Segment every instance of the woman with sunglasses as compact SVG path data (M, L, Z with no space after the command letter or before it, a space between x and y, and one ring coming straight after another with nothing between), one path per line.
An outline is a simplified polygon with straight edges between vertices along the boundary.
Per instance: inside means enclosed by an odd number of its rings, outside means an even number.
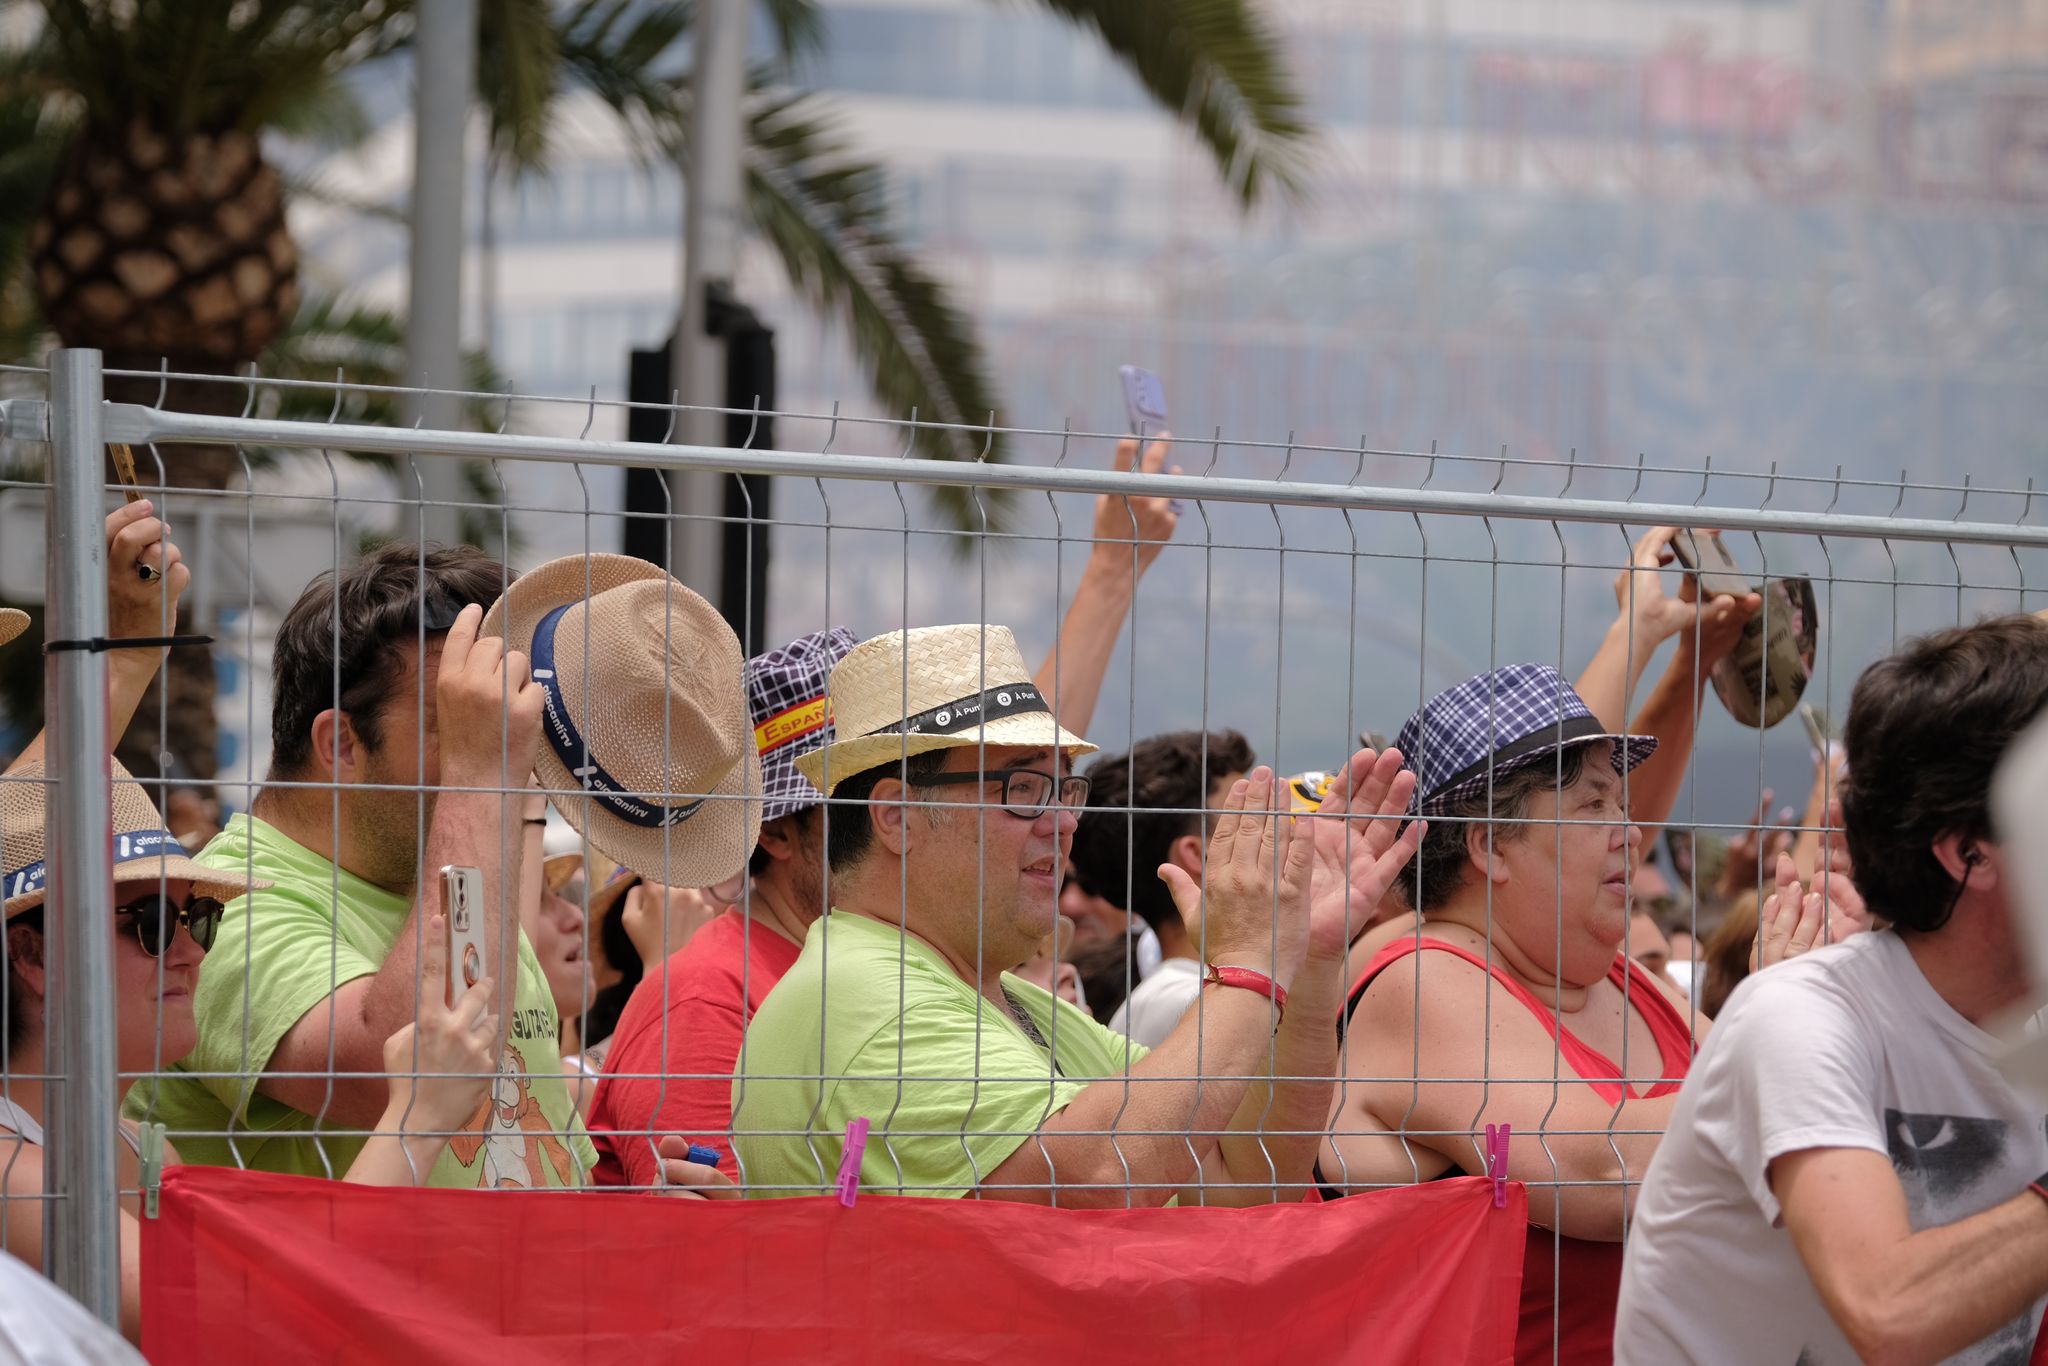
M140 1139L135 1127L118 1117L118 1102L136 1080L186 1056L197 1042L192 1000L200 964L219 924L224 902L269 884L200 865L187 856L137 782L115 763L112 805L117 1066L121 1093L107 1122L118 1124L125 1143L117 1152L122 1200L122 1328L131 1341L140 1341L139 1229ZM42 1257L46 954L44 915L47 874L44 828L45 774L40 763L30 763L0 778L0 888L5 915L4 1067L0 1067L0 1247L34 1267ZM419 1021L395 1033L384 1050L392 1094L385 1114L343 1179L363 1184L414 1185L435 1163L450 1134L464 1127L483 1105L495 1066L499 1018L489 1010L493 984L487 977L450 1006L437 986L446 980L445 922L437 914L427 927L421 982ZM165 1163L179 1160L166 1144Z

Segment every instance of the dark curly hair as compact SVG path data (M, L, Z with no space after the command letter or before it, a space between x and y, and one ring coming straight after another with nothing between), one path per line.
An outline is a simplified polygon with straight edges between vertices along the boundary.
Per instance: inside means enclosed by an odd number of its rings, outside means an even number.
M1988 802L1992 773L2008 746L2048 703L2048 621L2014 614L1923 636L1865 670L1854 688L1845 733L1849 769L1842 792L1843 818L1857 885L1871 911L1905 933L1932 933L1945 924L1961 889L1933 853L1934 842L1951 833L1972 841L1994 838Z
M1168 733L1137 742L1129 755L1104 755L1086 773L1091 782L1089 809L1078 820L1071 852L1074 873L1085 890L1119 908L1137 914L1155 929L1179 919L1171 894L1155 872L1180 837L1202 833L1211 821L1197 813L1208 806L1217 782L1226 776L1248 772L1257 760L1246 738L1236 731Z

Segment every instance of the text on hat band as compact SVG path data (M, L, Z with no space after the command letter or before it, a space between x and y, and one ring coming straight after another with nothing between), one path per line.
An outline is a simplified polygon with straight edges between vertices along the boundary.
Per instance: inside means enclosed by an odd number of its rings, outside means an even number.
M953 734L982 726L992 721L1023 713L1049 713L1039 692L1032 684L1012 684L966 696L916 714L901 723L877 728L876 734L903 732L911 734Z
M114 862L118 863L159 856L167 849L173 856L182 857L188 853L176 836L167 830L143 830L115 834L111 842ZM6 873L0 900L9 900L44 890L47 880L47 864L43 859Z
M757 751L763 755L804 736L816 733L831 723L828 700L822 696L788 708L756 725L754 732Z
M708 799L702 797L682 805L668 806L635 796L596 761L570 717L569 709L561 694L555 668L554 638L557 625L570 604L565 604L549 612L536 627L531 645L532 677L542 687L544 702L544 735L560 761L581 784L584 791L625 822L644 828L666 828L683 822L698 812Z

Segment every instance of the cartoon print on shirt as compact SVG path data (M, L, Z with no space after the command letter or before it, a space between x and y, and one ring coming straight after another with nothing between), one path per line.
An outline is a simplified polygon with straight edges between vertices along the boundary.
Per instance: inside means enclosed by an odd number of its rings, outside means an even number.
M464 1168L472 1166L481 1151L483 1162L478 1184L484 1187L541 1187L547 1184L543 1161L552 1164L561 1185L576 1185L576 1163L532 1095L525 1061L516 1046L507 1046L484 1106L463 1132L450 1140L450 1149Z

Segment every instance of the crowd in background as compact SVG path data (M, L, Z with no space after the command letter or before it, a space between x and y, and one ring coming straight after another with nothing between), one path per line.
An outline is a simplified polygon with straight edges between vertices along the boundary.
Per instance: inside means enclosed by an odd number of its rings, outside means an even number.
M1762 593L1709 595L1671 562L1675 528L1648 530L1615 583L1615 624L1574 680L1545 664L1510 664L1457 684L1323 772L1276 774L1237 730L1158 733L1104 755L1084 738L1140 578L1176 529L1166 499L1102 497L1090 560L1041 665L999 624L813 632L749 658L714 608L656 566L621 556L572 556L517 575L475 548L390 544L309 585L275 642L271 773L249 808L226 819L202 788L114 783L122 1156L125 1328L139 1334L139 1122L167 1124L177 1160L382 1184L633 1187L684 1198L769 1198L828 1190L847 1155L867 1190L1092 1207L1325 1201L1488 1170L1482 1128L1512 1123L1505 1173L1529 1189L1519 1359L2026 1359L2048 1294L2048 1123L1996 1073L1989 1021L2032 999L1987 796L1992 767L2048 697L2048 623L2003 617L1907 643L1860 679L1842 742L1817 737L1812 791L1724 840L1671 824L1712 673L1768 620ZM7 958L0 1176L10 1197L42 1191L45 846L41 736L0 780ZM111 638L159 637L190 577L163 522L141 501L108 516ZM108 652L113 736L125 729L162 658L158 647ZM40 1206L0 1211L6 1250L40 1261ZM446 905L443 867L481 870L482 908ZM1166 448L1123 443L1118 468L1159 468ZM1727 1295L1754 1306L1739 1324L1699 1309Z

